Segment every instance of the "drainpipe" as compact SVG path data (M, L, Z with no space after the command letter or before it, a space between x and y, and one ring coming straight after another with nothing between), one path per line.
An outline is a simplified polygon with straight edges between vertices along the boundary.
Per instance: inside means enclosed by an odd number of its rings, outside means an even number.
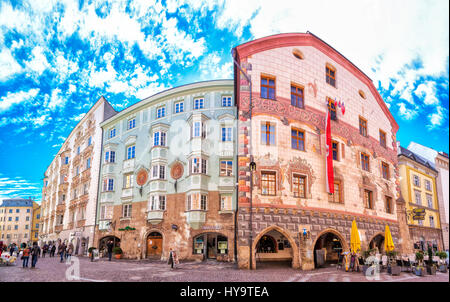
M96 199L95 216L94 225L93 242L93 246L95 246L95 235L97 223L98 206L99 202L99 193L102 191L100 189L102 184L101 180L102 170L102 163L101 165L103 158L103 138L104 134L102 126L101 129L101 139L100 158L99 174L98 179L98 184L97 188L98 188ZM88 244L89 245L89 241ZM88 247L89 250L89 246Z
M249 105L249 119L250 123L249 136L249 145L250 163L253 163L252 144L252 129L251 131L252 125L252 83L250 77L244 72L239 64L236 60L235 55L236 51L233 47L232 51L232 55L234 63L238 68L239 70L244 76L249 83L250 96ZM249 250L250 257L249 258L250 270L253 266L253 260L252 258L253 252L252 250L253 238L252 213L252 200L253 178L253 171L249 163L250 177L250 215L250 219ZM239 117L238 122L239 124Z

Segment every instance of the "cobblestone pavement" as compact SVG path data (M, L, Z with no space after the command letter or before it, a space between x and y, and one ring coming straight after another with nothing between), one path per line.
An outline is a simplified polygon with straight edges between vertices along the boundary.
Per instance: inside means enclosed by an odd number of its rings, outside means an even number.
M86 257L73 257L69 263L60 263L58 258L39 258L36 269L23 269L19 260L16 266L0 266L0 282L56 281L63 282L83 281L88 282L106 282L110 281L121 282L138 282L142 281L149 282L162 282L166 281L177 282L213 282L217 281L224 282L325 282L438 282L449 282L449 275L438 272L432 276L418 277L410 273L404 272L399 276L391 276L384 272L380 274L379 280L367 280L363 274L355 272L349 273L339 270L334 267L323 268L311 271L304 271L293 269L285 265L259 265L260 269L252 271L237 269L236 264L230 263L220 263L213 261L201 262L189 262L181 263L177 268L172 270L164 261L154 261L114 260L110 262L106 260L92 262Z

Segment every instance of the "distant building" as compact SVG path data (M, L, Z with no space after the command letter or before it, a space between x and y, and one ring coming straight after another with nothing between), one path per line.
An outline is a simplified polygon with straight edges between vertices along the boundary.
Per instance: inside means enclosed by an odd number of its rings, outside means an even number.
M443 241L441 229L441 221L439 213L439 207L436 180L438 172L433 163L413 152L400 146L398 156L398 161L400 172L400 182L401 192L406 204L406 213L410 236L414 249L419 250L427 250L430 245L436 250L443 250Z
M411 142L407 149L423 157L434 164L435 167L438 172L438 175L436 179L436 183L437 193L439 204L439 208L441 219L441 226L443 234L444 249L447 250L449 249L449 155L446 153L437 151L428 147L424 146L414 142Z
M39 243L39 234L41 218L41 206L35 202L33 202L33 211L32 216L33 214L31 229L31 241L35 241Z
M31 233L33 217L33 208L36 204L31 198L29 199L15 198L17 199L5 199L0 206L0 240L4 242L7 245L14 243L20 246L21 243L25 243L30 244L33 240L31 237Z

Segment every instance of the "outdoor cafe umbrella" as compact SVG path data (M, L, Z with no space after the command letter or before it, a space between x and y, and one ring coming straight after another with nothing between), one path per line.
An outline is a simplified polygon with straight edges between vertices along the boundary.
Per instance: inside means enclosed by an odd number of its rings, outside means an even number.
M355 220L354 219L352 223L351 236L350 242L351 248L351 252L355 254L360 252L361 248L361 245L359 232L357 228L357 225Z
M391 233L388 225L386 225L385 230L385 240L384 244L385 250L386 252L393 251L395 247L393 241Z

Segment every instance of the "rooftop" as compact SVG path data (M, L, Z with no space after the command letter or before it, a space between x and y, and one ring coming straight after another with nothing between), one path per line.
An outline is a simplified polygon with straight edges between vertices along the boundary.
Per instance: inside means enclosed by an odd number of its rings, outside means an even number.
M402 155L430 169L437 173L439 172L436 169L434 164L423 157L401 146L400 147L400 152L398 156L400 156Z
M31 199L16 198L12 199L4 199L0 205L0 207L32 207L33 205L33 200Z

